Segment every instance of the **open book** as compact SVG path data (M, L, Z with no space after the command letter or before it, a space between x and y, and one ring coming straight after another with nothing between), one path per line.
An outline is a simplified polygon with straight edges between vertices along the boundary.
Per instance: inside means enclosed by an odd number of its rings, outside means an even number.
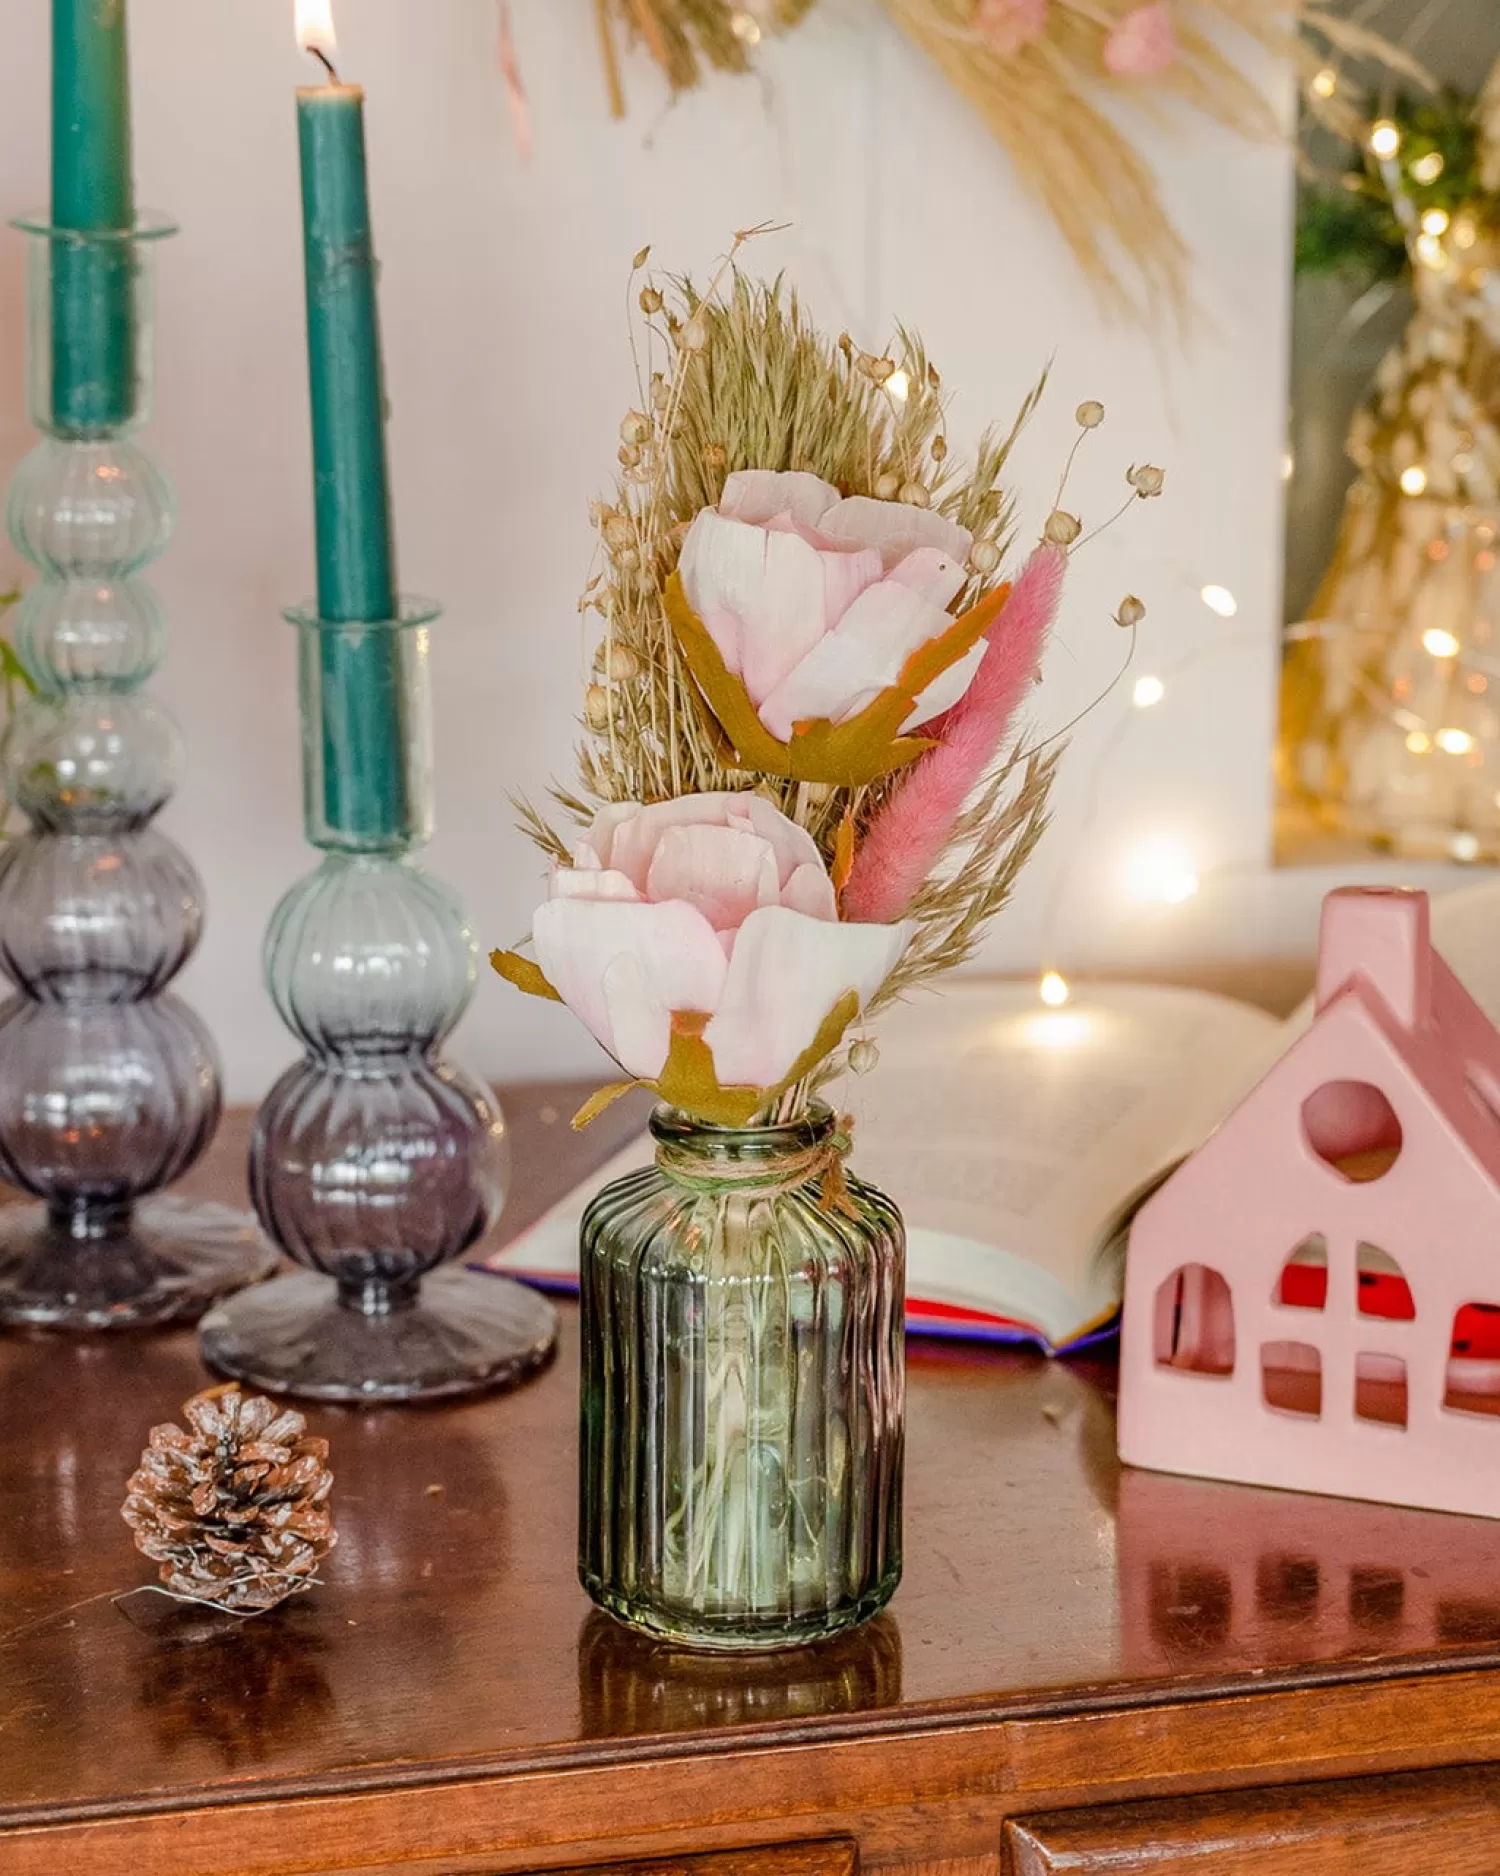
M1061 1010L1042 1006L1034 983L962 977L881 1019L878 1069L831 1092L856 1118L852 1170L886 1189L901 1207L909 1228L907 1322L912 1332L1035 1344L1052 1353L1075 1350L1110 1328L1117 1313L1128 1225L1137 1206L1259 1080L1311 1016L1306 1005L1284 1023L1234 1000L1190 990L1138 985L1081 986ZM549 1288L576 1289L578 1227L586 1203L609 1181L650 1162L650 1142L643 1137L486 1263ZM1500 882L1487 882L1433 903L1436 946L1494 1021L1500 1016Z

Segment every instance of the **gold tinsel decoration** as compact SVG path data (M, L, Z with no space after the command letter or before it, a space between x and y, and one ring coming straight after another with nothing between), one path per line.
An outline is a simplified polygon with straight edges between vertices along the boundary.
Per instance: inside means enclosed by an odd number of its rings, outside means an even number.
M193 1396L182 1409L187 1429L169 1423L152 1428L139 1468L130 1480L122 1514L143 1554L159 1563L160 1583L171 1595L245 1614L268 1610L313 1585L318 1566L337 1541L327 1503L333 1480L327 1466L328 1442L307 1435L304 1417L231 1384Z

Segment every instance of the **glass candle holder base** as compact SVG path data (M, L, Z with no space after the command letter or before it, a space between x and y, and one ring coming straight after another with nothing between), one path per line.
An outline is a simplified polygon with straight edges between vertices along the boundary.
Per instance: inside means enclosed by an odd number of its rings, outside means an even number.
M278 1263L277 1251L263 1238L252 1216L221 1206L168 1198L139 1206L113 1220L102 1209L66 1217L37 1204L0 1207L0 1325L79 1331L157 1327L195 1321L224 1296L267 1277Z
M204 1318L199 1330L202 1359L216 1372L274 1394L346 1403L408 1402L449 1398L508 1387L526 1378L551 1359L557 1336L557 1313L544 1297L508 1279L453 1268L436 1270L408 1291L341 1291L317 1274L295 1274L233 1297Z

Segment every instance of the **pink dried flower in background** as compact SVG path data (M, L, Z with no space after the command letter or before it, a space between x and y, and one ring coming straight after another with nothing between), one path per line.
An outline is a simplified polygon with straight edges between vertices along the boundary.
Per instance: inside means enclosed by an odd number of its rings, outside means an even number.
M1068 557L1063 549L1048 543L1033 552L990 635L985 658L965 697L935 728L941 743L910 769L872 823L860 846L841 902L845 919L883 925L904 916L946 849L963 808L1003 748L1015 714L1033 682L1042 648L1058 607Z
M1176 62L1180 51L1169 7L1160 0L1138 7L1126 15L1109 35L1104 50L1104 62L1112 75L1126 77L1151 77L1164 72Z
M1049 0L979 0L973 24L992 50L1004 56L1014 55L1046 31Z

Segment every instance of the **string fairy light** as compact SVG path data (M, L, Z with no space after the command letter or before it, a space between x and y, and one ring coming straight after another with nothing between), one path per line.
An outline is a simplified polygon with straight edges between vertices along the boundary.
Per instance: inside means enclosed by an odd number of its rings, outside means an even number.
M1391 161L1399 154L1402 140L1398 126L1390 119L1381 119L1372 126L1369 138L1369 147L1372 154L1382 162Z
M1221 618L1229 619L1236 616L1238 612L1238 602L1234 594L1227 588L1218 584L1209 584L1201 587L1200 596L1204 604Z
M1039 988L1039 996L1043 1004L1050 1008L1060 1008L1067 1003L1071 994L1070 988L1065 978L1055 970L1049 970L1042 977Z

